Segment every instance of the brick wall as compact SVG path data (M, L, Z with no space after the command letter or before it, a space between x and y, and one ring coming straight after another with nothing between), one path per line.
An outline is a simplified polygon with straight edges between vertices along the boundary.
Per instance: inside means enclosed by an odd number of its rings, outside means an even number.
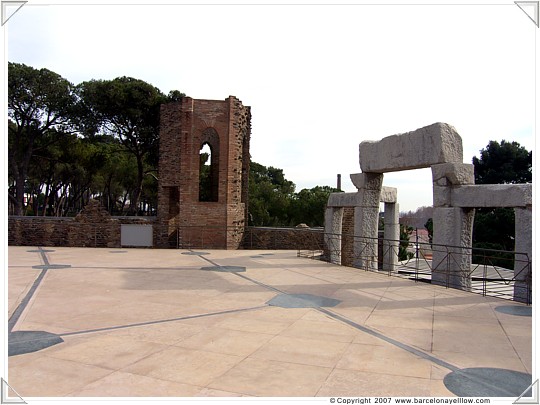
M156 245L160 247L169 247L180 241L188 240L199 245L205 239L213 247L235 249L240 246L244 229L248 195L249 147L251 128L251 109L242 105L241 101L231 96L223 101L217 100L198 100L187 97L180 102L162 105L161 116L159 176L158 197L158 231L156 235ZM212 171L216 173L214 197L212 201L199 201L200 150L204 144L208 144L212 152ZM193 233L191 227L236 228L237 232L216 233L211 241L207 238L201 239L200 233Z
M342 248L341 265L353 267L354 257L354 249L353 245L354 239L354 207L345 207L344 209L342 223Z
M87 206L74 218L15 216L8 217L8 244L26 246L56 246L79 247L104 247L117 248L121 246L121 224L155 224L155 217L111 217L97 200L91 200Z
M235 97L231 96L224 100L198 100L186 97L180 102L161 105L160 126L158 205L157 218L150 221L154 226L154 247L180 247L186 244L219 248L236 249L241 247L245 230L248 198L249 152L251 129L251 110ZM113 218L97 203L92 202L75 219L57 218L13 217L9 219L9 243L25 245L84 246L98 246L115 247L120 246L120 226L123 220ZM212 148L213 167L215 171L215 195L212 201L199 201L200 150L204 143ZM228 229L223 232L204 232L194 231L198 226L210 229ZM126 219L127 223L134 223L135 219Z
M289 250L322 250L324 245L324 230L317 228L282 228L260 227L248 227L246 230L243 245L245 249Z

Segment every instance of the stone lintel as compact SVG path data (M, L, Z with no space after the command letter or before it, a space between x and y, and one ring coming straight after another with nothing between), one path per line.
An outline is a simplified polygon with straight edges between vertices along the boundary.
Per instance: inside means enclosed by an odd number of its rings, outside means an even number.
M341 193L331 193L328 200L327 205L328 208L333 207L355 207L365 205L366 201L362 201L361 196L359 192L355 192L345 193L339 192ZM397 188L383 186L380 195L379 202L386 203L397 203Z
M451 191L451 205L457 207L482 208L486 207L490 208L503 207L508 207L512 208L521 207L523 208L532 205L532 184L492 184L488 185L468 185L453 187Z
M453 127L444 123L436 123L407 133L389 136L377 141L365 141L360 143L359 149L360 167L363 172L380 173L424 168L443 163L461 163L463 159L462 139Z
M353 192L349 193L331 193L328 200L327 206L328 208L333 207L356 207L359 203L359 197L357 192Z

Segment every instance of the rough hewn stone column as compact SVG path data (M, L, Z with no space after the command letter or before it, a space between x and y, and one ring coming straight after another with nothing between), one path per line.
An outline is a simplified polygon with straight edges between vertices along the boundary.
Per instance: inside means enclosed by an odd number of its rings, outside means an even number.
M434 232L433 238L432 283L434 284L469 290L471 285L470 275L471 265L472 230L474 218L474 208L452 207L451 195L452 187L461 185L474 184L474 169L471 164L455 163L445 163L432 166L434 214L433 219Z
M351 180L358 190L357 204L355 207L354 232L355 237L354 244L354 267L372 270L377 270L378 266L378 233L379 205L383 179L383 174L377 173L350 174Z
M399 205L396 203L384 203L384 231L383 254L383 270L390 271L395 271L398 260L399 238L400 234L399 229Z
M514 289L514 300L519 302L530 303L532 299L531 293L532 269L532 205L525 208L515 208L515 251L523 254L516 254L514 266L514 276L515 280Z
M325 233L324 237L325 243L325 247L330 262L336 264L341 264L341 249L342 229L343 207L327 207L325 214Z
M390 271L394 271L398 261L399 237L399 207L397 203L397 188L383 186L380 195L380 202L384 203L384 229L383 252L383 270Z

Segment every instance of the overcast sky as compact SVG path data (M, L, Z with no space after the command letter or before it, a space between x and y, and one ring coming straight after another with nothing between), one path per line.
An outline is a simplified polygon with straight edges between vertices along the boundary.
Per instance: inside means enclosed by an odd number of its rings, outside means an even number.
M355 191L348 174L360 172L357 146L364 140L376 140L389 135L406 132L437 122L445 122L454 126L463 139L464 162L469 163L490 140L517 141L531 151L535 149L535 51L538 28L512 1L479 2L475 5L445 5L434 1L424 5L369 5L365 4L315 5L262 5L254 3L241 5L160 5L72 5L31 0L9 20L4 30L4 59L40 68L48 68L75 84L92 79L112 79L119 76L131 76L151 83L165 93L177 89L194 98L221 99L234 95L252 108L252 159L261 164L282 168L287 178L295 183L298 190L319 185L336 185L336 173L342 173L344 190ZM432 204L431 174L429 169L385 175L384 185L397 187L401 211Z

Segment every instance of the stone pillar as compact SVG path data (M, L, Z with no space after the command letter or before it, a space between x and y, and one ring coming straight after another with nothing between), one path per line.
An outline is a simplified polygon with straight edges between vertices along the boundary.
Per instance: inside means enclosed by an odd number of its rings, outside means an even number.
M467 208L453 207L451 199L452 186L474 184L474 168L472 164L452 163L445 163L432 166L434 214L433 219L434 232L433 239L432 284L440 285L467 290L471 287L470 275L471 271L472 245L472 230L474 218L474 208Z
M525 208L515 208L515 250L516 252L514 266L514 279L516 280L514 286L514 300L520 302L530 304L532 300L532 210L532 205Z
M357 205L355 206L354 233L355 237L354 244L354 267L361 268L368 270L378 270L378 231L379 205L383 179L383 173L361 173L359 174L351 174L351 180L358 190L357 196Z
M467 290L470 290L471 284L471 280L470 275L471 271L472 245L472 230L475 210L471 208L447 207L436 207L434 210L433 223L434 228L433 237L432 284L443 285L449 287Z
M394 272L398 261L400 228L399 230L399 205L395 203L384 203L384 230L383 253L383 270Z
M343 207L327 207L325 214L325 231L324 238L326 253L330 262L336 264L341 264L341 249L342 229Z

